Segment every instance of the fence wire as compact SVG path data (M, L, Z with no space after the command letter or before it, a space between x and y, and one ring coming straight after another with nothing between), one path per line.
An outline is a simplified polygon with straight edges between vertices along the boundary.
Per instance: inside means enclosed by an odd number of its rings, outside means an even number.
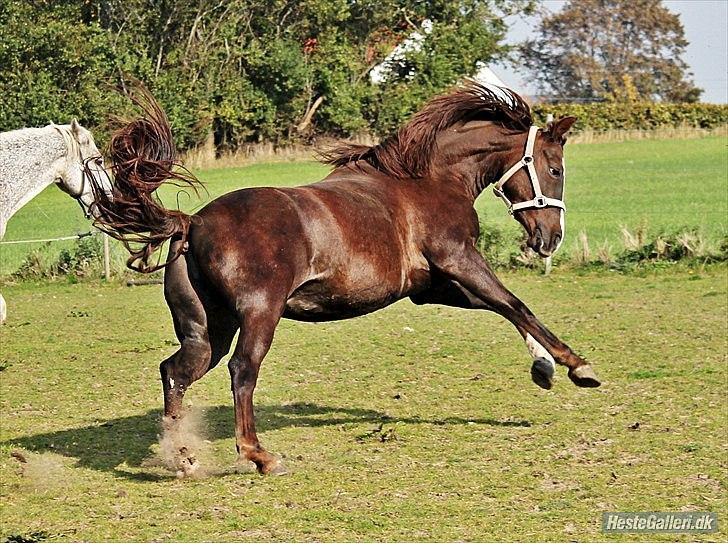
M93 232L89 231L89 232L75 234L67 236L51 238L33 239L18 240L0 241L0 245L15 245L20 244L43 243L62 241L75 240L95 235L100 235L102 232Z

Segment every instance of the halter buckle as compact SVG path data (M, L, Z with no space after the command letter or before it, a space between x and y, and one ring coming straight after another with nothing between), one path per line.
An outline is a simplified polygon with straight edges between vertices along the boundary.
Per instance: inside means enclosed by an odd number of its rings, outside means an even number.
M539 208L543 208L547 206L547 202L543 196L538 196L534 198L533 203L534 207Z
M509 215L513 215L514 211L513 210L513 205L507 197L506 197L504 192L496 187L493 187L493 191L494 195L502 199L506 205Z

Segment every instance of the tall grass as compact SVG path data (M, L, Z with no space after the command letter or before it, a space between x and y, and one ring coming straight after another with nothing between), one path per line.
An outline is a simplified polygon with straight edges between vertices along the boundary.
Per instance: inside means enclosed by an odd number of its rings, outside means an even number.
M615 269L623 271L630 271L637 268L670 262L681 262L689 264L702 264L708 262L719 262L728 260L728 236L718 240L708 239L698 228L688 228L669 230L650 231L643 223L634 228L619 226L621 241L614 244L604 241L597 245L592 244L586 232L582 230L577 236L577 240L572 250L556 254L554 258L559 267L571 269L602 267L606 269ZM478 248L491 265L497 268L536 268L540 266L540 260L525 244L525 235L521 232L514 232L495 225L482 223Z
M283 145L276 145L271 142L253 143L245 144L236 150L217 153L213 145L208 143L197 148L186 151L181 159L189 168L198 169L212 169L238 167L258 163L305 161L314 161L318 151L341 143L340 139L326 138L318 141L315 145L300 143L290 143ZM348 140L354 143L366 145L375 145L379 140L368 134L364 133Z
M693 139L711 136L720 136L725 138L728 134L728 126L724 125L713 128L700 128L691 126L667 127L649 130L638 129L624 130L608 130L604 131L592 130L583 130L569 137L570 142L576 144L607 143L646 140L660 140Z
M317 150L338 143L335 139L326 139L321 141L317 141L315 145L290 143L285 145L276 145L271 142L245 144L235 151L217 153L213 145L208 143L187 151L183 154L182 161L191 169L212 169L238 167L258 163L302 161L303 160L315 160ZM582 130L569 136L569 143L576 144L613 143L632 141L655 140L695 139L713 136L728 137L728 125L708 129L689 126L667 127L650 130L633 129L629 130ZM356 143L374 145L379 141L369 134L362 134L350 140Z

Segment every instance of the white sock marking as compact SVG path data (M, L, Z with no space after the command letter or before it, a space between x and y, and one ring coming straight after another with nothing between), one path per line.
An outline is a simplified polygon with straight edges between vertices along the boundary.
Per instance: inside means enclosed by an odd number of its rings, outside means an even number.
M526 344L530 354L534 359L539 358L543 358L549 361L554 369L556 368L555 360L549 352L537 341L529 334L527 334L526 339Z

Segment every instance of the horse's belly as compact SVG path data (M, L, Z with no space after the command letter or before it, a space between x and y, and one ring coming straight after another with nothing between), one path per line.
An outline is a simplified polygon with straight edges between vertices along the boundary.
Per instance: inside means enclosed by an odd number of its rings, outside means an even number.
M339 292L315 281L303 286L294 292L287 302L283 317L305 321L324 321L346 319L366 314L385 307L400 298L394 291L381 284L346 292Z

